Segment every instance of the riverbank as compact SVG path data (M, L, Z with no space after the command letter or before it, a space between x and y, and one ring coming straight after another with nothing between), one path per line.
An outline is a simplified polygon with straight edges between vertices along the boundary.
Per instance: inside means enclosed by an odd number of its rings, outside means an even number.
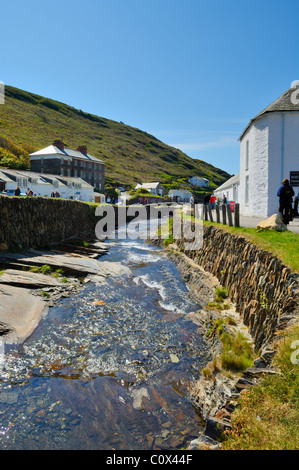
M207 302L203 309L195 314L202 334L210 344L213 359L212 360L191 392L191 400L205 419L206 425L204 432L191 444L190 449L208 449L231 448L223 440L226 435L246 435L246 431L250 428L249 421L238 420L238 415L245 391L256 390L260 383L281 380L281 368L275 360L281 337L287 335L293 335L292 330L298 323L298 275L272 255L258 248L245 239L209 224L204 230L204 243L202 248L195 252L184 252L184 241L167 245L167 255L177 263L182 274L191 286L195 296L202 291L201 283L194 282L194 271L206 269L209 274L215 275L216 282L227 290L227 296L231 297L236 317L232 318L225 308L214 308L218 302ZM223 339L229 331L236 336L237 330L249 338L255 354L251 357L252 365L241 372L237 372L223 367L222 354L225 346ZM284 448L286 442L294 443L295 428L289 426L281 442L272 438L270 431L268 445L265 438L259 441L263 449ZM289 356L285 358L289 366L297 368L289 361L293 351L289 350ZM237 449L242 449L242 440L235 439ZM290 400L290 417L296 402L292 403L294 396ZM257 440L253 439L252 448L259 448ZM250 448L247 440L243 448ZM271 429L271 412L268 429ZM244 321L244 327L237 322ZM252 419L248 412L247 419ZM265 422L261 423L265 430Z

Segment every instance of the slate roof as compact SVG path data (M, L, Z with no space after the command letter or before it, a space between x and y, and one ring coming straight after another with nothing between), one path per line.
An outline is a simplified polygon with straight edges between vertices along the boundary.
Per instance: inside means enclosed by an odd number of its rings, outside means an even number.
M240 180L240 174L238 174L233 176L220 186L217 188L216 188L214 192L219 191L221 191L233 186L234 185L239 184Z
M99 163L104 163L103 161L89 154L86 154L77 150L74 150L70 148L64 148L64 150L56 146L52 145L37 151L30 154L30 158L31 156L56 155L61 155L61 157L66 156L73 157L86 160L90 160L95 161Z
M284 93L277 99L267 107L251 120L243 132L239 139L240 141L248 129L254 121L260 118L269 113L274 112L299 112L299 82L296 82L293 86Z
M61 185L67 186L69 182L70 183L77 183L81 184L81 187L85 187L92 188L92 186L84 180L78 177L70 177L33 172L26 170L18 170L6 169L0 168L0 177L3 181L8 182L16 182L17 178L23 178L27 179L29 184L32 182L28 178L33 178L37 180L37 184L53 184L54 181L58 181Z

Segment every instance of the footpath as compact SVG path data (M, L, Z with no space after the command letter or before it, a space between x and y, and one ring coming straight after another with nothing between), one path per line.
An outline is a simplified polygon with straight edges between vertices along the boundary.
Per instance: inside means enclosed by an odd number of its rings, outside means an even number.
M249 227L255 228L258 224L259 223L266 219L265 218L251 217L240 216L240 226L243 227ZM299 233L299 217L296 217L287 227L289 231L291 231L295 233Z

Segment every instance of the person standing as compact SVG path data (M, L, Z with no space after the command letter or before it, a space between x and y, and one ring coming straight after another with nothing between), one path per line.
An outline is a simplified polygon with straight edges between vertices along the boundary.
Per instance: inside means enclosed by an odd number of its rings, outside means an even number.
M206 193L204 197L204 200L203 201L205 205L208 205L210 201L210 197L209 193Z
M14 191L15 196L20 196L21 192L19 187L18 185L15 189L15 193Z
M216 209L215 208L216 200L216 196L213 194L215 193L213 193L210 198L210 202L212 210Z
M282 221L286 226L293 218L292 211L292 207L293 197L295 193L287 178L285 178L282 182L282 186L278 189L277 195L279 198L279 209L278 209L281 216Z

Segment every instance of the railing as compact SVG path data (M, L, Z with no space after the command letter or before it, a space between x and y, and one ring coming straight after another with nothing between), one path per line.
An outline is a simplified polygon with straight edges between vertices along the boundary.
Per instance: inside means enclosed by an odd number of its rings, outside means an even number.
M220 206L215 205L215 221L214 219L214 215L212 210L211 205L207 205L203 204L203 212L202 212L204 220L213 222L222 223L226 225L238 227L240 226L240 207L239 203L235 203L233 212L229 204L225 204Z

